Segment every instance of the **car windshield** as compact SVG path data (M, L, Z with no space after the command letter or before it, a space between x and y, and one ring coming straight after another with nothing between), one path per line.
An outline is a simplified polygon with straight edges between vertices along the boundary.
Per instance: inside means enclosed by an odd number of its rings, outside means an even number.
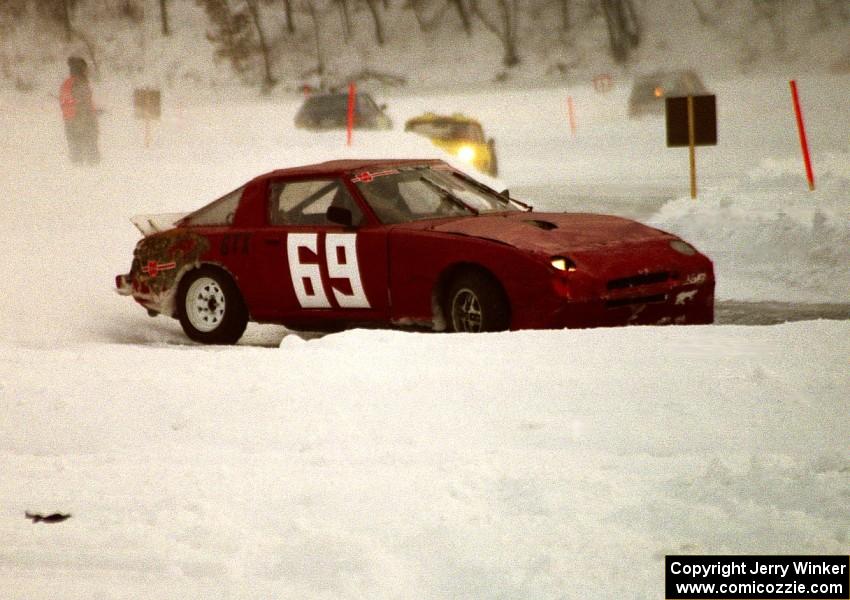
M410 130L418 134L433 138L448 140L462 140L483 143L484 139L483 132L481 126L476 123L459 121L447 119L437 119L429 121L423 121L414 123L409 126Z
M325 95L313 96L307 99L301 110L304 114L317 118L346 114L348 109L348 94L331 94ZM356 102L356 112L361 115L370 115L378 112L377 106L370 96L358 94Z
M483 185L461 176L451 170L423 166L381 170L377 172L364 171L356 174L352 180L382 223L393 224L425 219L499 212L523 210L519 205Z

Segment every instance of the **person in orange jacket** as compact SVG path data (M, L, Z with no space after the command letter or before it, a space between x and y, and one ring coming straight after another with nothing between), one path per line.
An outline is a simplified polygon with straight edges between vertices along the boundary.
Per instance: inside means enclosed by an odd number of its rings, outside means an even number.
M96 164L101 159L98 147L98 133L97 113L92 101L92 93L88 78L88 69L86 61L79 57L73 56L68 59L70 75L63 83L60 89L60 102L71 162L79 164Z

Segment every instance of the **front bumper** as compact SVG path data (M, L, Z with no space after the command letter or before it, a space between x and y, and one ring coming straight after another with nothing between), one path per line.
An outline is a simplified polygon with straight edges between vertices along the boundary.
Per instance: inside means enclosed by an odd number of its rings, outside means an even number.
M551 316L552 326L558 328L606 327L611 326L639 325L698 324L711 324L714 320L714 285L713 280L710 285L673 287L666 290L643 291L630 297L614 298L604 298L588 301L573 302L565 301Z
M636 325L709 324L714 322L714 294L715 282L711 267L706 270L683 275L676 273L661 273L614 279L604 282L586 279L580 282L569 276L557 276L551 280L551 288L538 295L527 306L534 306L535 310L514 310L513 329L539 328L582 328Z

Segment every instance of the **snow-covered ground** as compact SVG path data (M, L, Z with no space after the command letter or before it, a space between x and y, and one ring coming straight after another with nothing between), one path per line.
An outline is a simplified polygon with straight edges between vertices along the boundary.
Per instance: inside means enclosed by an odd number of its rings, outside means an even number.
M123 598L658 598L663 590L663 555L678 553L841 554L848 548L848 354L850 350L850 322L808 322L769 327L704 327L532 332L470 336L356 330L309 341L287 335L279 349L240 347L226 350L163 345L83 343L49 349L4 345L0 349L3 404L0 501L0 574L7 598ZM68 511L74 516L59 525L33 525L22 517L24 510Z
M238 96L223 104L179 90L166 92L163 118L146 150L141 125L132 118L130 85L103 81L95 92L104 109L101 166L70 167L55 98L0 91L0 178L3 299L0 315L0 594L10 597L604 598L657 598L662 591L664 554L843 553L850 544L850 321L812 321L768 327L719 326L528 332L466 336L359 330L313 338L253 325L239 347L213 349L189 344L174 320L148 318L139 307L112 292L114 274L127 271L137 233L127 219L132 214L193 209L268 169L346 156L436 154L428 142L399 133L356 134L353 148L344 147L344 133L308 134L290 126L299 98ZM799 77L819 189L807 191L785 79L732 79L706 82L719 94L720 145L698 150L699 200L688 199L687 151L665 149L662 119L625 120L626 82L604 96L587 87L383 96L397 127L424 110L473 113L497 141L503 184L541 209L601 210L616 202L656 226L681 234L715 259L720 299L846 303L850 297L850 105L850 77ZM24 519L24 510L74 514L62 524L36 526ZM567 94L574 98L579 129L573 138L565 117Z

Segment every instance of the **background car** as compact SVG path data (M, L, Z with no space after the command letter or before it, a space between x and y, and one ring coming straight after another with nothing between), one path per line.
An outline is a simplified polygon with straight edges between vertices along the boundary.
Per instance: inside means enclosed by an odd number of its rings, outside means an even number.
M693 95L703 95L709 93L696 72L692 70L676 70L672 71L659 71L637 77L634 81L629 100L628 111L629 117L634 118L649 114L656 115L663 115L665 110L665 98Z
M414 327L466 332L640 324L709 323L713 322L714 280L712 262L678 237L620 217L591 214L532 213L531 207L502 195L438 160L357 161L343 160L270 172L177 221L175 228L151 232L136 245L130 273L115 276L118 293L131 296L151 313L175 316L191 339L206 343L234 343L241 337L248 321L280 323L292 329L329 330L355 326Z
M448 116L428 113L408 120L405 125L405 131L409 131L429 138L434 144L470 164L478 170L492 176L498 176L498 165L495 147L495 141L491 138L485 141L485 136L481 124L475 119L459 114Z
M308 96L297 112L295 118L295 127L314 130L320 130L346 128L348 115L348 93L323 93ZM392 129L392 121L385 113L386 105L378 105L368 93L358 92L356 96L354 119L354 127L361 129Z

